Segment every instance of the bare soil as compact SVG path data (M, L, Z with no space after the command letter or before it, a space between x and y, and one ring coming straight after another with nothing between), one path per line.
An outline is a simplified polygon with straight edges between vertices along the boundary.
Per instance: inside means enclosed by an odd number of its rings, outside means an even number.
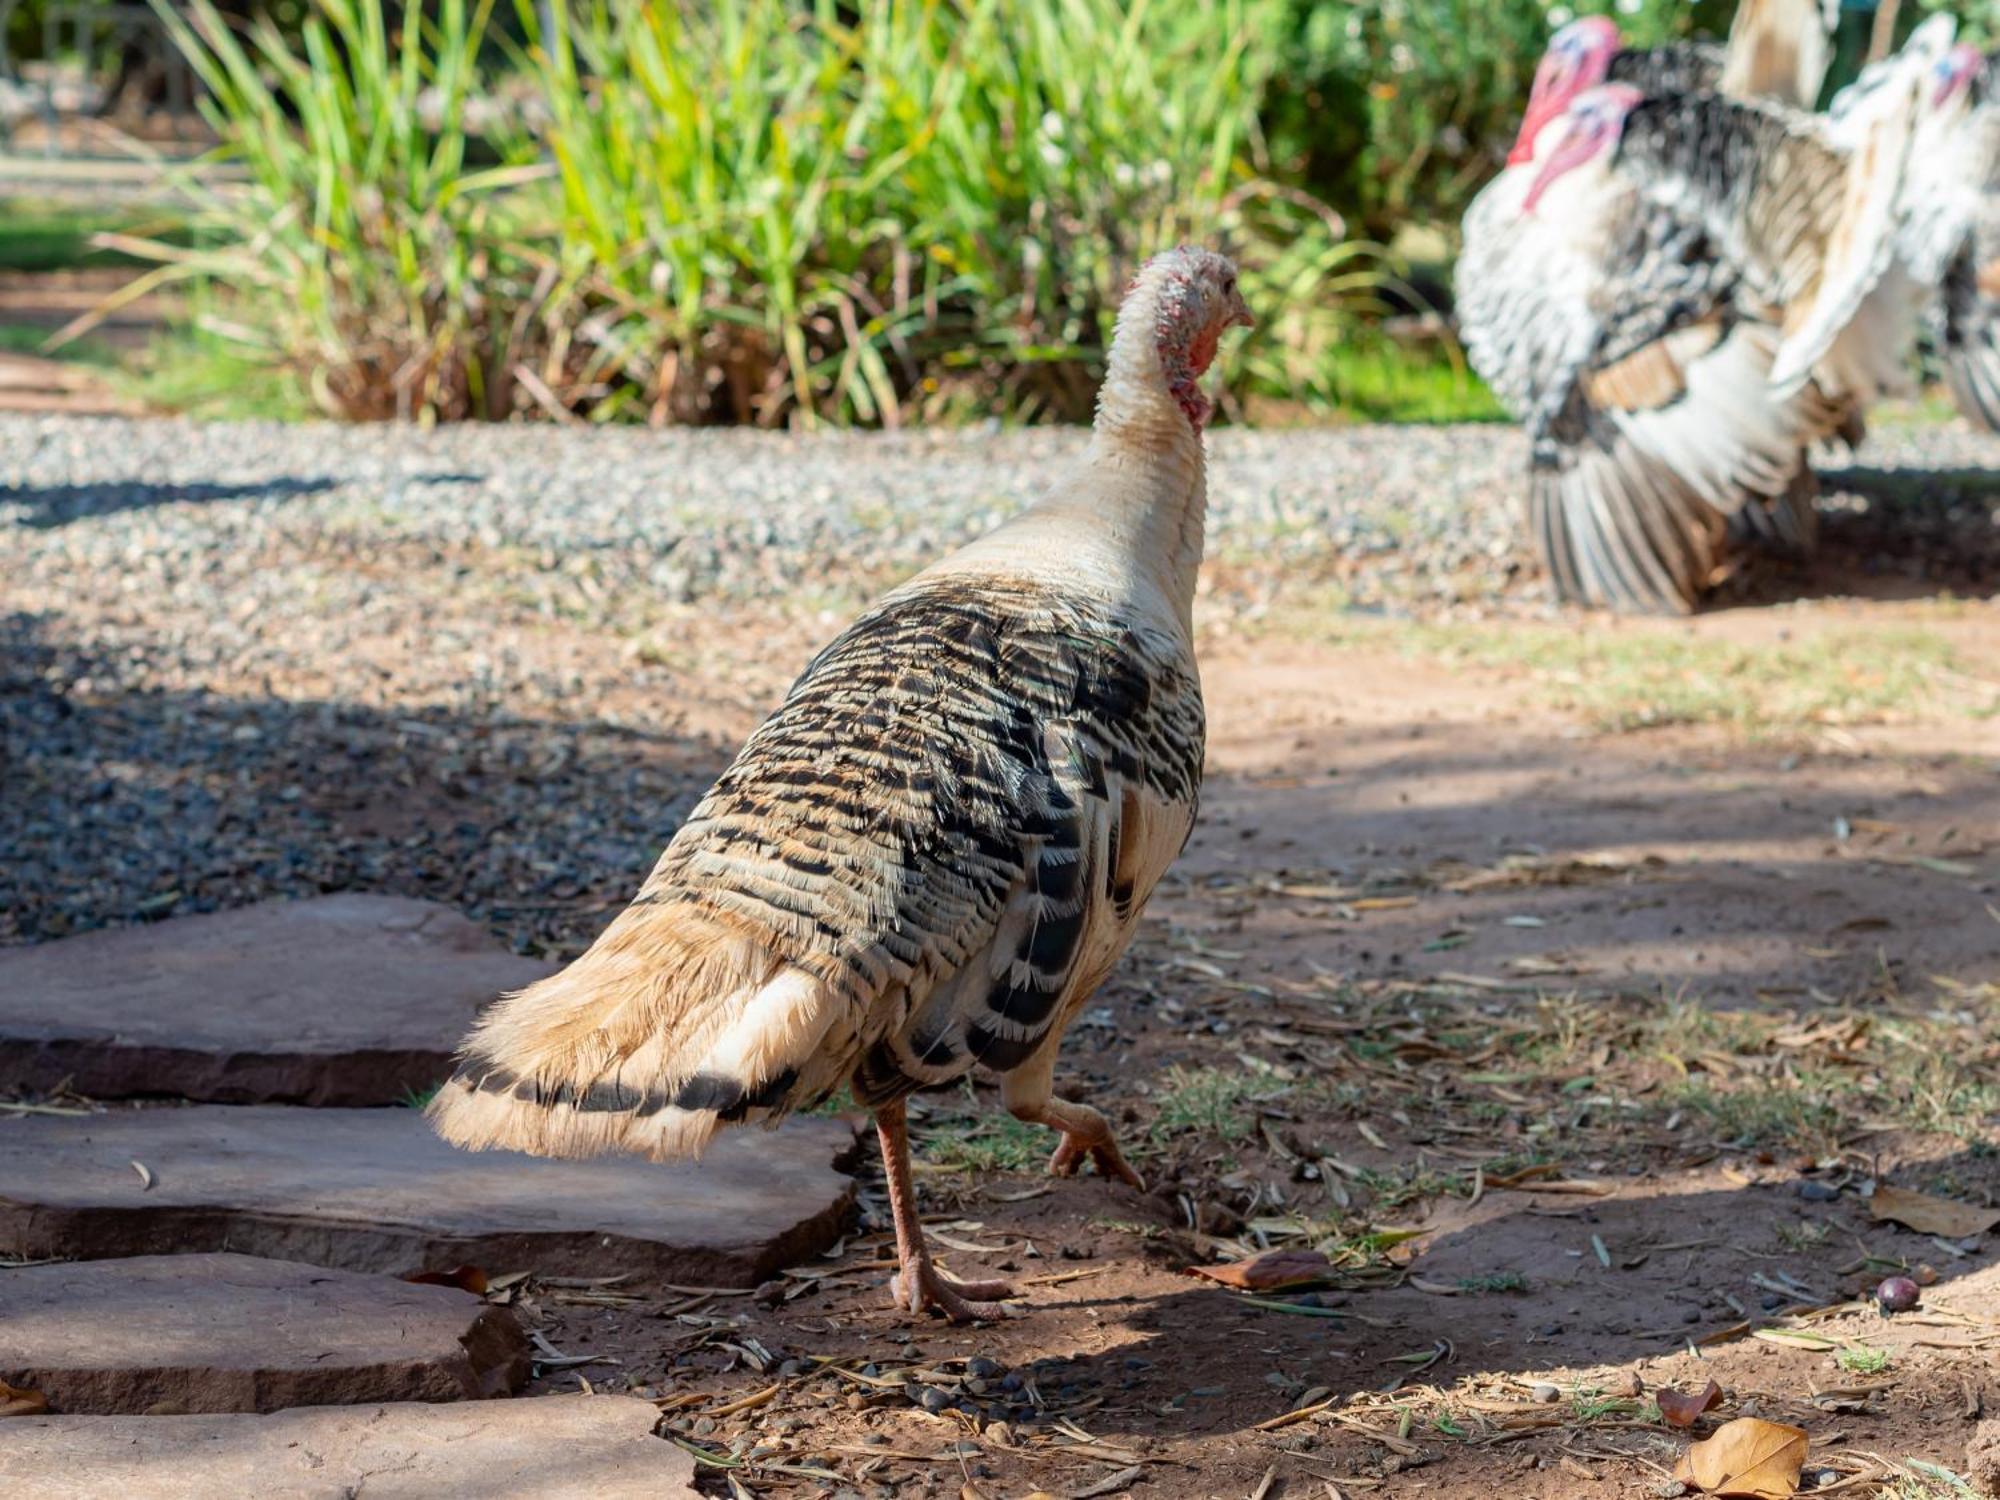
M1059 1086L1117 1119L1152 1191L1041 1176L1039 1134L1003 1121L991 1089L924 1100L922 1185L948 1267L1017 1280L1020 1316L974 1328L908 1323L886 1307L887 1218L878 1193L841 1251L751 1295L631 1286L507 1286L553 1348L597 1362L544 1372L543 1389L636 1387L658 1399L715 1493L973 1495L1663 1496L1688 1435L1662 1423L1652 1393L1719 1382L1727 1396L1696 1433L1746 1413L1806 1428L1808 1490L1882 1495L1920 1459L1962 1472L1975 1421L1999 1399L2000 1265L1986 1239L1945 1241L1871 1218L1868 1186L1890 1182L1972 1205L2000 1204L1993 1079L2000 993L2000 744L1981 687L2000 679L2000 634L1990 610L1844 600L1665 624L1572 626L1729 643L1919 628L1951 648L1950 692L1855 721L1753 735L1716 723L1611 733L1568 711L1544 668L1451 661L1397 642L1328 646L1309 629L1218 630L1204 663L1213 734L1202 823L1122 971L1067 1041ZM689 622L686 724L727 745L818 623ZM1272 1245L1329 1251L1322 1285L1253 1299L1187 1274ZM1870 1298L1878 1281L1904 1268L1928 1282L1919 1311L1885 1316ZM743 672L716 672L736 632Z

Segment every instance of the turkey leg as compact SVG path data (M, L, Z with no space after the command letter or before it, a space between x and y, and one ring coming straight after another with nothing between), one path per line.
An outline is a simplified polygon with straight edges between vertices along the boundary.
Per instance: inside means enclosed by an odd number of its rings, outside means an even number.
M958 1282L938 1271L932 1261L921 1229L911 1167L904 1100L899 1099L876 1109L875 1114L901 1268L891 1281L891 1297L899 1307L915 1314L933 1307L956 1323L1001 1317L998 1307L977 1307L972 1304L992 1304L1014 1295L1011 1285L1001 1280Z
M1121 1180L1143 1193L1144 1181L1123 1157L1105 1117L1095 1108L1050 1097L1033 1116L1020 1116L1061 1131L1063 1138L1050 1159L1050 1172L1057 1175L1075 1175L1087 1155L1103 1176Z

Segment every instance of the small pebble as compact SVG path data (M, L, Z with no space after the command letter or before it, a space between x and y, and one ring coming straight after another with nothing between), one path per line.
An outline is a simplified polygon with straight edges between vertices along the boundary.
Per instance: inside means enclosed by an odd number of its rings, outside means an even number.
M1920 1289L1915 1281L1905 1276L1892 1276L1882 1281L1876 1290L1876 1300L1885 1314L1907 1311L1916 1307L1920 1299Z
M914 1399L928 1412L941 1413L953 1404L952 1398L942 1390L931 1386L919 1386L915 1388Z
M1839 1198L1840 1192L1838 1188L1828 1183L1814 1179L1804 1179L1797 1183L1797 1193L1800 1198L1809 1202L1830 1202Z
M1003 1365L997 1361L984 1356L974 1356L966 1361L966 1371L969 1376L986 1379L1001 1375L1004 1369Z
M1558 1387L1550 1383L1542 1382L1533 1384L1530 1389L1531 1398L1537 1402L1547 1404L1559 1401L1562 1395Z

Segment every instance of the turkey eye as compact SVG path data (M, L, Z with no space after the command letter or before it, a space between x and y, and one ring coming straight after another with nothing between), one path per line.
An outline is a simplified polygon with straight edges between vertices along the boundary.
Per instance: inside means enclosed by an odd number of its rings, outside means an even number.
M1226 296L1234 293L1236 289L1236 281L1234 277L1225 278L1222 288Z

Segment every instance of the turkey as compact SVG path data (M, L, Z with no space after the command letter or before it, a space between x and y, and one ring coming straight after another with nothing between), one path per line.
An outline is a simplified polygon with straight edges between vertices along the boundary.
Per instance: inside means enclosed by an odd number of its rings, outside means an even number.
M1900 378L1896 337L1870 355L1863 337L1835 338L1857 319L1879 334L1873 292L1883 277L1892 198L1912 105L1886 89L1857 115L1854 129L1872 143L1856 173L1808 117L1701 93L1661 91L1677 127L1710 133L1681 143L1687 150L1628 157L1620 168L1562 186L1544 170L1554 140L1576 123L1575 106L1606 75L1702 81L1739 72L1733 50L1757 34L1738 28L1728 59L1700 47L1619 53L1614 29L1600 21L1564 29L1544 61L1514 159L1468 211L1457 283L1460 329L1473 364L1530 429L1529 528L1561 600L1639 611L1687 612L1722 572L1728 544L1752 539L1798 554L1813 543L1815 483L1804 450L1825 436L1855 434L1859 410ZM1745 268L1764 250L1752 241L1803 206L1826 228L1844 213L1854 232L1816 243L1835 247L1838 285L1791 281L1779 302ZM1811 159L1810 183L1786 183L1772 166ZM1648 99L1646 85L1611 83L1616 99ZM1897 62L1906 85L1927 52ZM1728 162L1704 163L1701 149L1730 150ZM1775 368L1788 344L1794 367Z
M1990 58L1968 45L1958 45L1941 58L1926 81L1913 138L1898 244L1898 255L1927 296L1926 320L1947 384L1961 413L1991 430L2000 432L2000 53ZM1856 87L1872 83L1870 69Z
M1533 143L1543 126L1562 115L1576 95L1605 82L1629 83L1648 94L1721 91L1741 100L1760 98L1809 110L1818 97L1827 64L1829 37L1838 19L1837 0L1743 0L1736 10L1727 47L1703 42L1678 42L1647 48L1625 48L1618 25L1606 16L1586 16L1566 24L1554 34L1534 76L1529 103L1508 158L1510 166L1530 161Z
M999 1282L956 1283L934 1268L919 1227L905 1121L906 1096L985 1067L999 1074L1008 1111L1062 1132L1050 1168L1070 1174L1083 1162L1138 1186L1100 1113L1050 1092L1058 1044L1071 1019L1125 951L1143 907L1193 827L1203 759L1204 716L1192 643L1191 602L1203 548L1206 397L1199 385L1227 328L1251 322L1230 262L1206 250L1181 247L1149 262L1120 307L1090 445L1078 464L1035 506L886 595L820 652L677 832L630 907L567 969L493 1005L463 1045L457 1070L429 1108L438 1131L457 1145L575 1156L619 1147L663 1159L696 1156L721 1126L773 1121L827 1099L844 1081L876 1118L898 1246L897 1304L965 1321L1012 1292Z

